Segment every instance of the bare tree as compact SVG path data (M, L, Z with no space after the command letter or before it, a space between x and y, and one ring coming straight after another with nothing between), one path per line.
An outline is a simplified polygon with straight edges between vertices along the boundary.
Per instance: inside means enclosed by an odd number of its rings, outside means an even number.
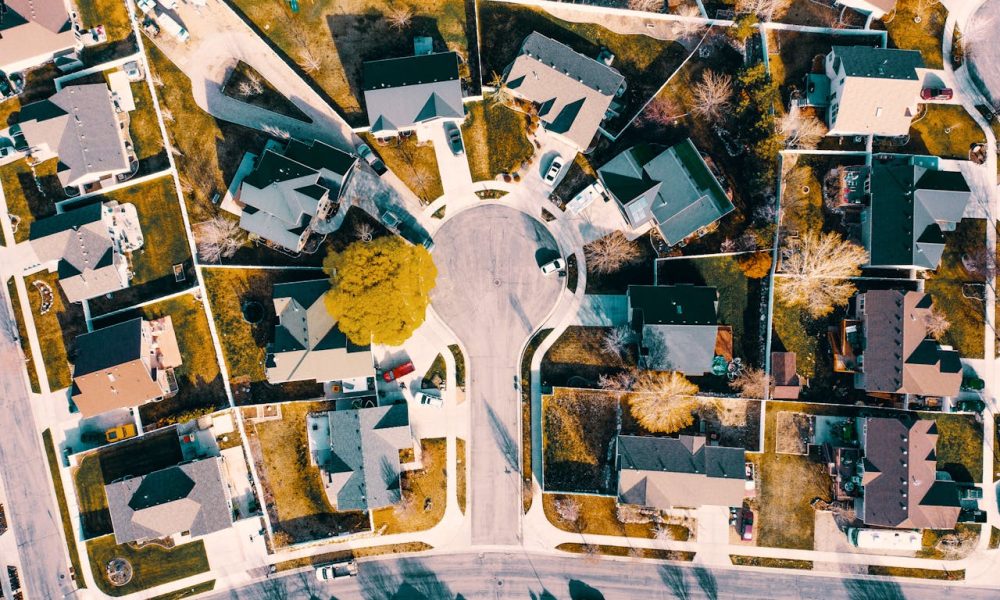
M401 31L409 27L414 16L413 10L408 7L402 6L398 6L389 10L386 18L392 28L398 31Z
M792 0L737 0L736 5L737 12L744 13L753 13L765 20L771 20L775 13L784 12L792 4Z
M628 240L622 232L616 231L585 246L584 251L588 267L599 273L612 273L636 261L640 255L639 245L634 241Z
M307 47L300 50L299 57L300 58L299 63L305 72L312 73L321 69L321 60L314 55L310 49Z
M764 398L766 392L769 384L769 378L762 369L754 368L746 368L728 385L743 397L752 398Z
M495 103L507 106L510 106L514 100L513 95L503 76L495 72L493 72L489 85L493 89L488 95L490 100Z
M244 230L240 228L238 222L220 215L216 215L200 225L197 241L197 250L202 261L214 263L219 262L223 258L231 258L245 242L246 238Z
M157 87L163 87L164 83L161 77L154 71L150 71L150 74L149 74L151 82Z
M720 243L720 253L731 253L737 251L737 245L735 241L727 237Z
M685 4L676 9L675 14L678 16L691 18L692 20L678 20L673 22L674 30L679 37L689 37L703 30L706 26L704 22L693 19L702 17L701 12L695 4Z
M698 387L678 372L641 371L637 378L628 399L631 414L646 430L658 433L672 433L689 426L694 423L694 413L699 403L691 396L698 392Z
M646 107L639 117L642 122L670 126L688 114L675 96L669 95L661 95L653 99Z
M629 325L622 325L609 329L606 333L602 341L602 347L605 352L620 359L623 355L628 347L633 341L634 335Z
M950 327L950 323L944 314L938 309L936 305L932 305L931 309L926 313L924 318L926 331L929 336L935 339L940 340Z
M980 276L987 280L993 277L997 271L997 256L984 245L978 245L961 256L963 267L972 274Z
M815 149L827 132L826 126L816 117L803 111L795 106L779 120L778 130L784 137L785 148Z
M366 242L372 241L375 231L374 227L366 221L358 221L354 227L354 234L357 239Z
M175 119L172 113L168 108L163 107L160 112L162 117L165 122L174 122Z
M661 541L670 541L676 539L673 531L667 523L659 523L654 531L654 539Z
M601 374L598 379L598 385L601 389L611 391L627 391L631 390L636 381L637 373L636 369L631 369L610 375L606 374Z
M556 512L560 518L576 526L578 524L581 514L581 506L578 500L570 496L566 496L555 499L555 504Z
M628 0L628 8L634 11L657 12L662 12L665 4L664 0Z
M726 74L718 74L709 69L704 72L701 82L694 86L693 93L693 112L701 117L712 120L718 119L729 106L733 91L732 78Z
M867 259L867 253L864 248L844 239L836 232L822 233L811 230L804 233L800 239L791 241L785 249L785 257L782 261L780 277L776 277L775 288L779 299L788 306L805 308L812 317L817 318L830 314L835 306L844 306L856 291L849 279L860 274L860 267Z

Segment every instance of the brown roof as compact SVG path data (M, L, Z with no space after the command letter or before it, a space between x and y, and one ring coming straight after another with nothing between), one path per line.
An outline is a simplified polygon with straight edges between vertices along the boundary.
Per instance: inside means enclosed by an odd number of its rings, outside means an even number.
M54 33L58 33L66 27L69 16L63 0L5 0L8 8L26 20L37 23Z
M771 381L774 387L772 395L776 398L787 399L793 399L798 397L802 384L797 372L796 352L772 352L771 357Z
M865 493L857 515L867 524L890 527L948 529L955 527L960 510L957 488L954 481L937 479L936 445L938 437L936 422L930 419L916 421L911 426L897 419L883 418L868 418L863 421L864 458L862 483Z

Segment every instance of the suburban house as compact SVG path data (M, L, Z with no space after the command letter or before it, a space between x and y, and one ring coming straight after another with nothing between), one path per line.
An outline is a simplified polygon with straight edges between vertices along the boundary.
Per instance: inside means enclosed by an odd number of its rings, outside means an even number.
M871 15L873 19L881 19L895 8L896 0L836 0L836 4L854 9Z
M617 439L618 502L663 510L673 508L697 508L703 506L741 507L746 493L745 449L709 445L705 436L681 435L677 437L656 437L619 435Z
M26 105L20 112L17 123L12 129L15 139L22 137L32 161L39 162L58 157L57 177L65 188L77 188L132 171L130 154L126 145L127 133L109 87L103 83L68 85L45 100Z
M865 247L869 252L869 267L915 269L936 269L941 261L945 245L944 232L954 231L971 199L970 188L961 172L937 170L934 158L877 155L873 161L870 174L870 202L861 213L861 235Z
M580 54L566 45L533 31L524 40L516 58L503 75L505 84L513 96L537 105L539 118L543 127L550 133L555 134L580 151L588 150L602 122L616 114L617 100L626 90L625 78L610 65L614 56L607 52L602 53L603 62Z
M703 232L711 225L734 209L732 202L708 165L689 138L668 148L646 144L635 146L616 156L597 171L600 181L615 200L626 222L635 230L650 226L657 228L665 242L672 247L691 236Z
M960 513L960 500L957 486L947 473L937 470L936 444L939 436L936 422L931 419L918 420L910 424L891 418L864 418L859 422L859 437L863 450L863 458L859 466L862 495L855 499L855 515L867 525L898 528L921 529L954 529Z
M66 54L70 54L83 46L72 24L65 0L5 0L6 10L0 22L0 70L8 74L24 70L44 63Z
M40 264L45 265L49 271L58 273L60 285L69 302L78 302L122 290L129 286L130 274L128 261L124 254L139 249L144 241L136 209L132 203L102 202L74 209L35 222L30 226L29 243Z
M391 137L403 131L415 129L418 125L435 121L448 121L459 122L465 119L462 88L459 72L459 58L456 52L444 52L364 62L362 69L365 104L371 133L380 137Z
M627 289L628 318L639 339L640 358L645 368L660 371L679 371L687 375L698 376L711 372L718 361L727 364L732 358L732 329L728 326L720 326L717 321L718 291L712 287L688 285L665 285L661 286L633 285Z
M958 394L962 378L962 368L958 352L937 342L928 335L927 321L931 314L932 300L930 295L922 292L887 290L869 290L856 296L853 317L844 320L830 331L829 336L834 355L834 371L854 374L854 386L870 393L899 394L927 397L952 397Z
M771 352L771 370L770 375L771 397L778 399L785 399L792 400L798 398L802 387L808 382L797 373L797 356L795 352Z
M374 407L307 414L307 426L311 463L319 467L328 499L338 511L375 509L398 503L401 499L400 476L401 469L400 451L413 448L413 440L409 422L407 405L403 403Z
M120 408L130 408L171 396L177 391L177 382L172 371L183 363L170 315L151 321L137 318L81 335L76 338L76 355L71 392L73 402L84 418Z
M825 99L819 97L814 104L827 107L828 135L906 136L912 119L916 115L925 70L920 51L853 46L833 46L825 61L825 74L830 89Z
M266 378L271 383L312 380L320 382L341 381L345 387L368 388L367 380L374 377L374 361L369 346L356 346L342 333L325 305L325 294L330 288L329 279L322 279L275 285L273 291L274 308L278 319L271 342L267 345L266 364Z
M241 210L240 226L251 234L273 245L295 252L303 251L311 234L335 213L341 195L357 161L356 157L319 141L307 143L292 139L283 147L267 147L257 159L251 171L239 182L235 200Z
M212 457L165 468L142 476L125 478L106 485L105 490L116 543L142 542L181 535L185 538L198 538L232 526L232 511L228 489L221 472L221 457Z

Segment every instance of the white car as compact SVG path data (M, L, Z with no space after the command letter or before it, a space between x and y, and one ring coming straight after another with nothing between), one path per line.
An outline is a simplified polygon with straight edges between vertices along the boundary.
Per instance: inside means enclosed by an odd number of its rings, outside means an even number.
M541 272L545 275L549 275L555 272L562 271L565 267L565 263L563 259L559 258L547 263L541 267Z
M564 163L562 157L557 155L552 161L543 179L546 184L553 187L564 166Z
M422 391L417 391L414 396L417 402L422 405L437 407L442 407L444 403L441 397L428 394Z
M351 577L356 576L358 571L356 563L353 560L348 562L327 565L319 567L315 570L315 575L318 581L327 581L345 577Z

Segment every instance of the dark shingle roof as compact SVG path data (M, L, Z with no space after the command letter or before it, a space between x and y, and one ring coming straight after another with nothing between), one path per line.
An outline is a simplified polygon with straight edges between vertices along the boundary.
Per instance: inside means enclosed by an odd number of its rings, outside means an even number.
M459 79L457 54L453 52L385 59L365 62L362 67L364 91L379 89L455 80Z
M74 367L74 376L77 377L126 363L141 357L141 318L137 318L81 335L76 338L77 358Z
M914 80L919 79L915 69L924 67L924 62L919 51L870 47L866 46L832 46L835 56L841 59L847 76L873 78Z
M59 232L78 228L84 225L100 220L102 216L102 205L99 201L80 208L67 211L47 218L41 219L32 223L30 228L29 239L36 240Z
M308 145L300 141L292 139L289 143L284 155L290 159L317 170L325 169L335 173L344 174L349 170L356 160L354 156L317 140Z
M316 170L288 157L268 149L263 154L252 172L243 181L259 189L263 189L274 183L295 179L316 173Z
M624 77L615 70L600 62L575 51L567 45L545 36L537 32L533 32L525 38L520 51L521 54L526 54L541 62L568 74L586 86L606 94L615 93L623 83Z
M150 474L144 477L128 502L128 506L134 511L148 508L187 497L195 485L194 481L179 467L171 467Z
M715 304L718 296L716 288L712 287L685 285L641 286L632 285L628 289L627 294L630 309L641 312L634 317L641 320L642 325L676 324L698 325L703 324L717 324L717 313Z
M745 478L745 450L741 448L734 448L705 445L705 437L682 435L676 438L621 435L618 438L618 451L620 458L620 469L702 474L718 478Z

